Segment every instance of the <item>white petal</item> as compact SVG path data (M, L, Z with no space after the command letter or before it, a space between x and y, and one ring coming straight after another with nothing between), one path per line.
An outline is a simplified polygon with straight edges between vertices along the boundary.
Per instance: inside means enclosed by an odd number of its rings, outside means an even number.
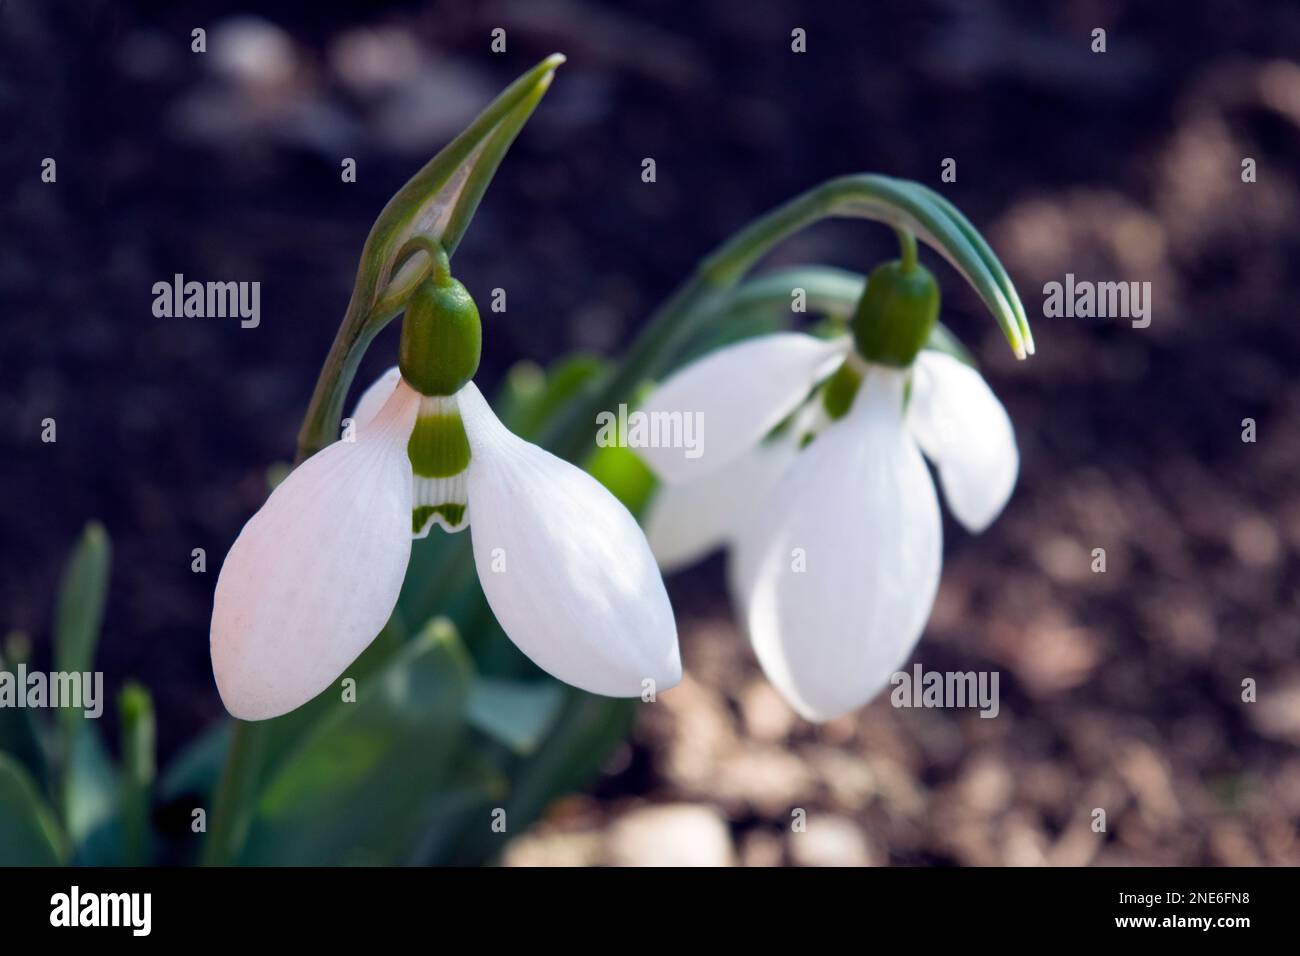
M504 631L533 662L559 679L590 692L619 697L641 696L647 678L659 692L675 685L682 676L675 622L661 576L642 532L627 509L592 476L510 433L498 420L473 382L457 394L471 449L468 494L474 517L469 531L482 590Z
M924 350L915 363L907 424L924 451L936 464L947 503L960 522L972 532L982 532L1002 510L1011 495L1018 472L1018 453L1013 428L1005 409L977 371L947 354Z
M720 469L752 447L804 400L815 383L833 371L848 351L849 339L826 340L799 333L777 333L752 338L713 352L675 373L650 395L639 410L650 416L647 420L695 425L696 447L685 447L682 441L666 447L637 447L629 437L629 442L665 482L685 483Z
M869 702L908 657L928 619L937 588L941 559L941 526L934 486L918 448L902 424L902 373L873 367L869 370L849 415L826 429L801 453L768 499L768 526L758 525L742 533L733 556L735 585L749 634L766 675L800 713L812 720L829 720Z
M249 721L281 715L310 700L333 682L382 629L396 603L410 554L412 476L406 448L420 397L402 383L367 428L359 430L355 442L335 442L302 464L286 478L245 526L225 559L216 586L210 641L213 670L222 700L232 715Z
M400 379L400 370L396 365L387 370L365 390L358 401L351 416L356 429L369 424L390 398Z
M681 485L662 484L656 491L646 511L644 523L650 547L664 573L670 573L695 563L716 549L727 545L737 531L759 517L758 507L795 457L796 450L792 436L783 435L770 441L765 441L720 470Z

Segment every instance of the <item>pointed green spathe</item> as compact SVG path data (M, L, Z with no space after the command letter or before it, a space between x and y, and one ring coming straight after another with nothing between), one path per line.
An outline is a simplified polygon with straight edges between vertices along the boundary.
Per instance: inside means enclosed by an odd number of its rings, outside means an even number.
M382 210L365 243L352 296L318 382L298 439L299 462L320 449L335 436L343 401L366 347L376 334L404 307L408 298L429 272L430 253L416 250L399 265L399 259L412 239L423 236L437 241L449 256L453 254L504 154L548 88L564 57L556 53L541 62L500 94L463 133L444 148L397 193Z

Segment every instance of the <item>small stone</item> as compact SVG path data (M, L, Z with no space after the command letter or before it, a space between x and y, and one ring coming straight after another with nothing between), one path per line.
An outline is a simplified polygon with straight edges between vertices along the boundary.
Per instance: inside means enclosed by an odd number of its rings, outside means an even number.
M724 867L735 864L729 826L717 809L706 805L692 804L665 804L632 810L614 823L609 834L608 854L611 864L618 866Z
M866 838L859 826L850 818L834 815L823 815L813 811L807 818L805 831L789 833L788 843L792 860L797 866L820 867L850 867L871 865L871 855Z

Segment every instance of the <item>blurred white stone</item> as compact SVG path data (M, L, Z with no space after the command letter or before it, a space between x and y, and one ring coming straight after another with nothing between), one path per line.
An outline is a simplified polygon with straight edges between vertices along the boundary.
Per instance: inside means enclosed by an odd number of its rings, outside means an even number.
M814 811L807 816L806 829L800 832L791 832L788 837L790 856L795 865L813 867L843 867L866 866L871 864L871 855L866 838L858 824L846 817L835 815L825 815Z
M611 864L621 866L667 866L720 867L734 865L734 856L729 827L721 814L712 806L691 804L666 804L639 808L628 813L616 821L609 832L608 854Z
M221 22L213 28L208 47L213 67L228 78L251 85L273 86L287 81L295 71L296 57L292 41L286 32L268 21L254 16L236 16Z
M581 867L592 866L598 864L602 843L601 833L585 831L578 832L527 833L508 843L502 858L503 865L513 867Z

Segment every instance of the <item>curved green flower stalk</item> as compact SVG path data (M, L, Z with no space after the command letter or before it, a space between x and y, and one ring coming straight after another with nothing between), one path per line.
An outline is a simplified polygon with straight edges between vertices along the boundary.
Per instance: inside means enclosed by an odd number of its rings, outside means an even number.
M860 174L836 178L816 187L764 215L730 238L702 262L694 275L659 309L625 356L619 368L577 405L550 436L558 452L572 459L581 456L590 442L590 429L582 436L579 423L592 421L599 410L611 407L643 381L661 374L677 351L718 314L718 306L759 259L783 240L825 218L865 218L885 223L904 233L912 233L940 253L976 290L1003 332L1017 358L1033 353L1033 341L1022 303L1004 268L982 237L953 205L923 185L874 174Z

